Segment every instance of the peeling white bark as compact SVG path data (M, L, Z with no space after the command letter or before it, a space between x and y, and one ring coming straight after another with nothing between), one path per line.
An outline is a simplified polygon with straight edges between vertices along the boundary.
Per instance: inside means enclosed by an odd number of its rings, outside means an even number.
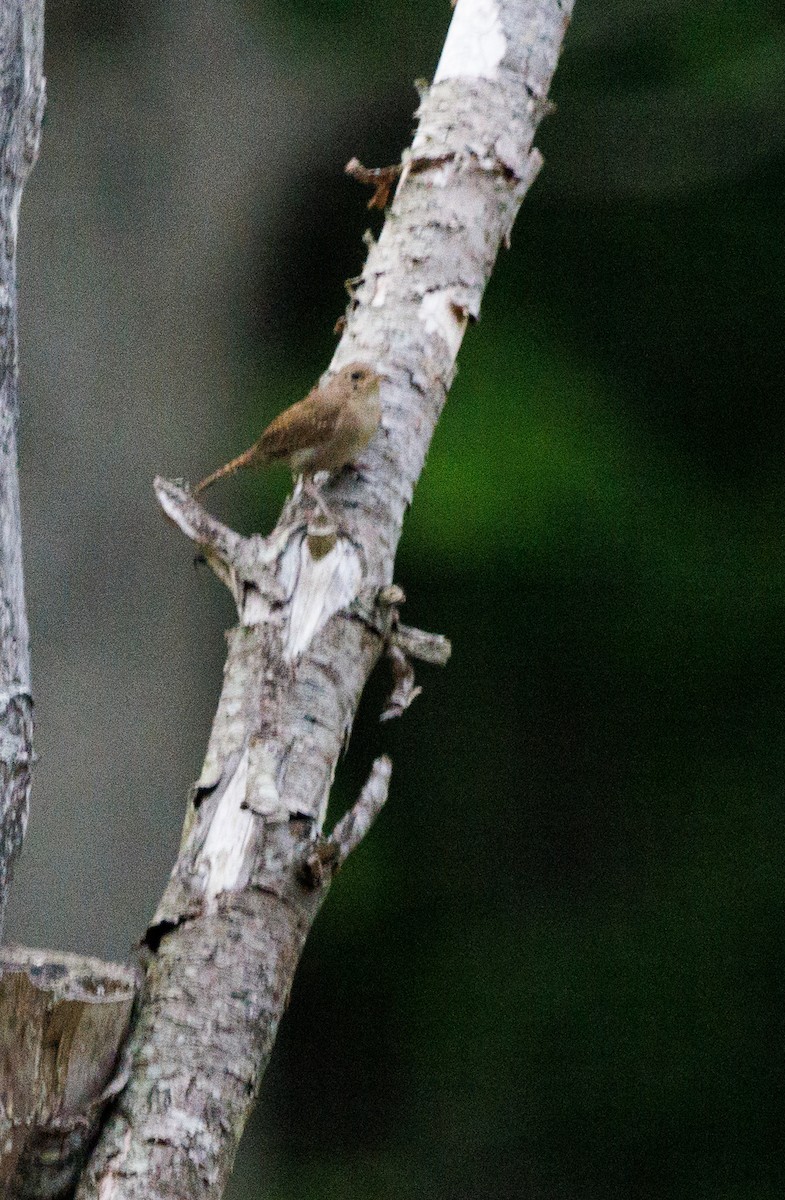
M472 4L458 5L450 27L435 75L434 84L448 79L469 78L496 79L508 46L497 0L477 0Z
M436 289L424 296L419 307L419 313L426 335L441 337L450 355L455 359L459 350L466 329L467 315L464 309L454 297L450 289Z
M77 1200L205 1200L221 1196L247 1115L266 1065L302 946L336 864L367 828L387 793L389 763L379 760L355 809L328 840L321 833L330 785L367 676L388 647L396 665L395 705L399 711L417 694L405 659L408 653L443 662L447 649L441 639L404 629L394 616L393 561L401 526L455 369L455 360L469 319L477 319L485 284L541 160L532 145L571 10L572 0L459 0L436 81L421 103L419 128L403 165L392 209L355 290L331 370L351 361L367 362L383 376L381 429L356 465L325 485L324 496L341 525L328 539L309 530L306 507L296 494L270 537L243 538L214 520L186 490L160 479L155 486L165 512L198 546L236 600L239 622L229 635L223 687L202 772L190 798L178 861L148 933L149 963L139 1019L129 1047L131 1077L82 1180Z
M334 546L323 557L313 559L308 538L304 536L289 538L280 562L279 577L285 595L290 599L289 616L284 646L284 659L295 662L307 649L317 634L335 613L350 607L360 591L363 574L359 554L345 538L338 537Z
M221 892L241 889L247 882L246 854L253 836L254 812L246 801L250 749L245 749L222 795L202 849L196 860L195 869L205 874L204 893L208 911L215 911L215 901ZM273 786L276 802L279 796ZM257 778L257 790L262 781Z

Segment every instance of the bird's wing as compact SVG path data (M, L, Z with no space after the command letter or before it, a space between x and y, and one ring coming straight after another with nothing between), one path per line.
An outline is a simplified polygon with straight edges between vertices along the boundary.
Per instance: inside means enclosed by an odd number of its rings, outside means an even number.
M259 440L258 446L265 458L269 460L288 459L292 453L322 446L331 439L337 430L340 420L342 408L340 401L333 399L322 389L320 395L316 390L286 410L272 421Z

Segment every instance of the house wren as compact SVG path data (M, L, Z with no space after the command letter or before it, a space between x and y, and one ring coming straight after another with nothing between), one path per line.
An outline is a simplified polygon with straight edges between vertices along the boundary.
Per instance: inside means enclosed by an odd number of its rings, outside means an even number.
M199 493L221 478L245 467L261 468L273 463L285 464L296 475L303 475L305 488L323 508L323 502L313 483L313 476L320 471L337 471L349 462L367 446L380 424L381 406L379 394L380 375L368 365L354 362L342 368L322 386L317 386L302 400L292 405L273 420L254 445L242 454L203 479L194 490Z

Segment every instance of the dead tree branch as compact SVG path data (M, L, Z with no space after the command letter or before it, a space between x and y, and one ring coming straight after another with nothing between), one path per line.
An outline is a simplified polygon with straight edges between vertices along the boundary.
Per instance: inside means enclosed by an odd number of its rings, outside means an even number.
M83 1179L78 1200L153 1200L176 1194L204 1200L222 1195L238 1142L271 1049L304 941L323 896L331 871L302 873L320 841L329 790L341 746L348 735L364 683L387 641L351 610L360 593L378 595L391 586L394 556L404 516L450 384L466 324L479 316L481 298L500 246L507 242L518 208L542 161L532 145L570 14L571 0L459 0L432 89L423 97L415 140L405 157L392 209L353 292L331 372L351 361L367 362L383 375L383 427L353 471L344 471L323 492L341 522L340 537L310 541L304 498L295 493L270 537L241 538L212 520L185 490L158 480L158 496L167 514L198 545L235 598L240 623L231 633L223 689L202 773L193 790L177 864L147 937L150 958L140 1015L130 1046L131 1077Z
M103 1112L125 1078L117 1069L118 1049L126 1037L138 981L134 970L69 954L14 948L0 951L0 1193L11 1200L57 1200L72 1193L88 1150L92 1147Z
M17 456L17 431L19 404L17 329L16 259L18 217L24 184L37 158L45 97L45 84L42 73L43 29L43 0L0 0L0 204L0 933L13 863L21 848L27 821L31 774L33 726L28 629L23 576Z

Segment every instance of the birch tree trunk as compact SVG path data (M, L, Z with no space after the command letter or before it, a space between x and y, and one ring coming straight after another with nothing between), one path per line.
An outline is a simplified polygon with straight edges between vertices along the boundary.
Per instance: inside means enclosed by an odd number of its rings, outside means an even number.
M17 464L17 430L19 406L16 283L16 248L19 211L24 185L37 157L45 95L42 71L43 31L43 0L0 0L0 204L0 934L13 863L22 845L28 814L33 727L28 631L22 562L21 525Z
M329 789L366 680L382 654L392 662L394 689L386 715L398 714L415 694L411 658L443 662L450 650L443 639L401 625L392 568L402 523L455 370L455 362L467 324L478 319L484 287L542 159L532 145L572 8L572 0L459 0L432 88L422 97L417 133L399 168L372 173L353 163L352 173L376 181L378 202L384 205L392 180L400 173L392 207L353 293L329 374L351 361L367 362L382 375L383 426L358 462L323 487L335 526L312 520L305 497L296 488L271 536L242 537L211 517L187 488L159 479L155 489L165 513L196 545L235 598L239 622L229 635L223 687L202 771L189 796L179 857L144 941L146 961L139 1009L119 1079L125 1084L80 1182L77 1200L217 1200L225 1189L238 1143L270 1054L302 948L334 873L385 802L391 769L388 759L378 759L354 808L328 838L322 833Z

